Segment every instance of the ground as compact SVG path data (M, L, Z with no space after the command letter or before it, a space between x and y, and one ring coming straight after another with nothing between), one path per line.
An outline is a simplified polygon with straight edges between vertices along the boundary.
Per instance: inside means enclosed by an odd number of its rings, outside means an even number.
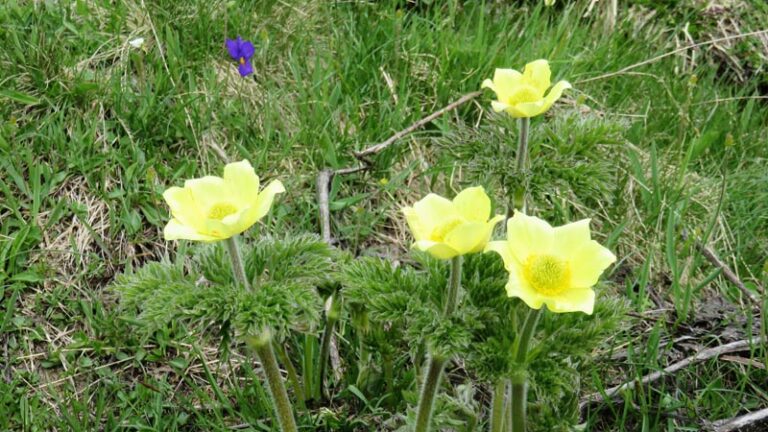
M537 58L549 59L555 79L566 79L574 85L549 113L532 120L530 173L532 212L555 223L591 217L596 238L614 251L619 260L605 276L604 295L625 300L628 310L620 330L597 346L581 378L582 396L652 373L708 347L748 339L748 348L696 363L611 401L588 405L582 419L591 430L700 430L711 423L768 407L765 337L768 269L768 31L768 7L763 1L620 1L615 25L604 2L558 2L550 8L537 1L374 1L370 2L88 1L65 2L9 0L0 7L0 285L0 430L270 430L271 407L257 379L258 366L236 345L226 361L218 355L219 340L170 322L166 330L142 336L110 287L115 275L157 259L183 257L184 248L161 238L169 214L161 192L192 177L220 172L224 163L248 158L264 180L280 178L287 190L260 229L280 233L320 232L316 187L318 172L364 166L364 170L332 178L329 198L334 245L350 254L406 259L411 238L399 209L431 191L449 195L473 183L487 187L497 208L504 208L506 191L516 183L512 158L517 131L514 121L490 110L491 91L479 94L375 154L359 160L354 155L479 88L497 67L519 68ZM359 387L342 379L332 405L312 410L303 423L327 430L385 430L399 421L386 397ZM254 74L242 79L223 42L239 35L255 43ZM488 386L473 388L475 408L487 403ZM450 376L466 384L459 364ZM413 376L397 376L413 390Z

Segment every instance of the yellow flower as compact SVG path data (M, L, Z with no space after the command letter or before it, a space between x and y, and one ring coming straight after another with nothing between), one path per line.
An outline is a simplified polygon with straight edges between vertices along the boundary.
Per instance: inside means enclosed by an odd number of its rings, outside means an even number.
M592 288L604 270L617 259L608 249L591 239L588 219L553 228L546 221L517 212L508 222L507 232L508 240L490 242L485 250L500 253L509 274L509 279L506 289L509 297L518 297L533 309L539 309L545 303L550 311L558 313L580 311L591 314L594 306L595 294Z
M571 84L566 81L560 81L550 88L549 94L545 94L551 85L551 72L547 60L540 59L526 64L522 74L514 69L496 69L493 80L487 79L482 83L482 88L489 88L495 92L498 100L491 103L495 112L504 111L516 118L533 117L546 112L561 95L564 90L571 88Z
M553 6L555 2L555 0L546 0L544 1L545 5L546 6Z
M427 252L439 259L449 259L459 255L483 251L492 233L494 226L504 218L500 214L488 220L491 213L491 205L490 200L482 187L470 187L459 193L452 201L438 195L430 193L411 207L406 207L402 209L408 224L416 240L413 245L416 249Z
M275 195L286 191L279 180L273 181L259 193L259 179L251 165L246 159L240 162L226 164L223 177L209 176L185 181L184 187L171 187L162 194L171 209L172 218L164 229L165 240L174 240L183 239L210 242L227 239L244 231L253 225L269 211Z

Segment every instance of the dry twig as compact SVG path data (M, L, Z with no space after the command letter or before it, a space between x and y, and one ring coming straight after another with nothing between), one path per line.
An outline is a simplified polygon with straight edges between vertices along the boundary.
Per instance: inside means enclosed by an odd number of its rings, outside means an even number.
M684 46L660 55L626 67L617 71L582 80L576 81L575 84L580 84L620 75L626 72L648 64L651 64L664 58L695 48L716 44L720 42L743 38L751 36L755 36L768 33L768 29L756 31L728 36L694 44Z
M750 291L746 286L727 264L721 260L713 250L698 241L694 241L695 246L710 263L722 271L723 276L729 281L738 287L742 292L752 303L754 305L759 307L761 302L757 295ZM764 288L758 284L756 284L758 291L762 294L766 293L765 292ZM687 233L683 232L683 240L688 240L688 236Z
M447 112L452 110L482 94L482 91L476 91L467 94L450 104L434 112L393 135L384 142L371 146L359 152L354 152L355 158L362 159L373 154L379 153L401 138L421 127L429 123Z
M633 389L637 386L638 382L642 385L648 384L656 381L665 376L676 372L691 365L725 354L744 350L749 348L753 345L761 342L762 338L755 338L750 340L742 340L710 348L704 349L678 362L672 364L660 371L654 372L643 377L638 381L632 381L607 389L603 392L599 392L588 395L581 399L580 404L580 409L584 409L588 405L605 401L607 399L617 399L623 391Z
M768 422L768 408L767 408L730 419L720 420L713 423L707 428L715 432L731 432L736 431L759 422Z
M434 120L440 116L452 110L482 94L481 90L466 94L457 100L421 119L402 130L396 133L383 142L369 147L359 152L355 152L354 156L362 161L362 165L334 170L325 169L319 172L316 180L320 227L323 240L330 244L332 240L330 224L329 193L330 183L335 175L346 175L368 170L370 166L365 157L378 153L388 147L401 138Z
M730 268L726 263L719 259L719 257L709 248L697 242L696 241L696 246L705 258L717 268L721 269L723 276L739 288L746 297L755 305L760 306L760 299L751 291L746 286ZM760 290L764 292L763 288L758 286Z

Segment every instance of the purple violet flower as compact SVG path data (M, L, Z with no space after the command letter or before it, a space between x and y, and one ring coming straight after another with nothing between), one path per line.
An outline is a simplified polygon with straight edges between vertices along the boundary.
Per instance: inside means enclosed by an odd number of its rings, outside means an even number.
M239 63L238 68L240 75L244 77L253 73L253 68L250 61L255 52L255 48L251 42L247 40L243 40L239 35L235 40L230 39L226 40L226 47L231 57Z

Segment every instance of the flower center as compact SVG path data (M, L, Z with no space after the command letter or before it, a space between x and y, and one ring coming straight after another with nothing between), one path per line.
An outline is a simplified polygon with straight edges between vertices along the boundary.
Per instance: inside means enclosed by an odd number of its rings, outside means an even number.
M461 224L461 219L453 219L441 224L434 228L430 236L430 240L437 242L443 242L446 235L451 231L457 226Z
M509 98L510 104L513 105L517 104L522 103L534 102L540 100L543 96L541 92L533 86L524 84L514 89Z
M244 57L240 57L239 62L242 65L244 65L246 61Z
M538 293L546 295L557 295L568 289L571 276L571 271L568 262L559 259L550 255L531 255L525 262L523 268L523 275L527 281Z
M208 212L208 219L223 220L225 217L238 212L238 208L233 205L224 201L223 203L218 203L212 206Z

